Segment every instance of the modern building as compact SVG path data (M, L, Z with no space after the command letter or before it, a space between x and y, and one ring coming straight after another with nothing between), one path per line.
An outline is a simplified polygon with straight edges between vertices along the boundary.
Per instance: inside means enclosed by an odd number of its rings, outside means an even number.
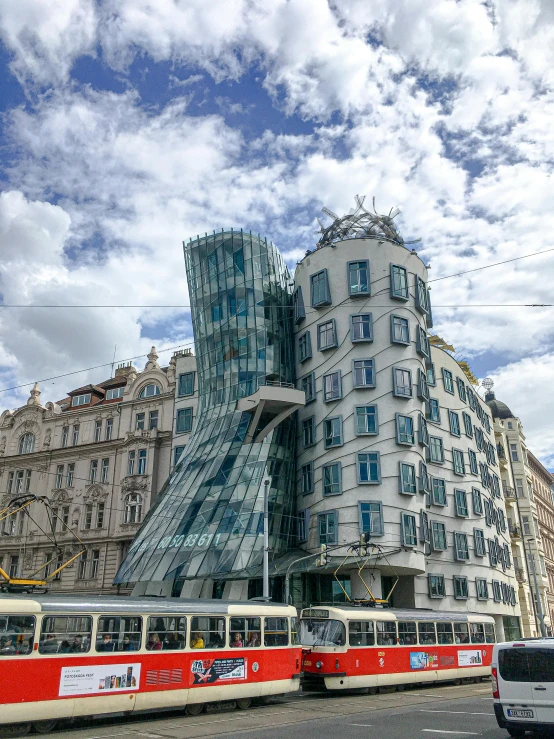
M255 595L263 557L263 519L264 493L268 492L270 519L270 548L273 561L285 555L291 543L294 521L295 425L291 414L304 403L304 394L295 389L291 312L291 279L281 256L272 243L251 234L229 231L202 237L185 245L185 257L195 339L198 405L189 440L158 501L154 505L117 574L116 583L134 587L134 594L240 598Z
M518 587L518 596L521 612L522 636L532 637L541 635L540 620L541 609L545 616L545 628L547 632L551 627L547 598L548 582L545 566L545 554L539 528L538 506L533 490L533 478L529 460L529 454L521 422L504 403L496 399L494 392L490 391L485 394L485 400L490 409L494 422L495 441L500 468L503 494L506 503L513 561ZM537 598L537 588L539 593L540 607Z
M198 394L198 386L196 374L196 358L193 354L191 349L186 349L174 353L176 375L175 394L174 421L172 446L171 471L176 466L190 438L197 412Z
M130 365L120 365L109 380L75 389L63 400L42 405L38 385L33 388L25 406L4 412L0 417L0 496L2 508L23 494L46 496L51 502L55 517L38 501L13 516L6 517L0 525L0 565L13 577L49 574L80 551L81 547L74 531L85 545L85 552L59 574L50 584L50 590L73 593L94 592L114 592L113 579L147 511L166 479L170 470L174 399L176 380L174 358L166 368L160 368L154 346L142 373Z
M544 552L544 558L539 560L539 568L542 578L547 577L547 589L546 593L547 603L546 613L549 618L545 619L547 631L551 636L554 619L554 477L539 461L532 453L528 450L528 466L531 474L532 486L537 512L539 533Z

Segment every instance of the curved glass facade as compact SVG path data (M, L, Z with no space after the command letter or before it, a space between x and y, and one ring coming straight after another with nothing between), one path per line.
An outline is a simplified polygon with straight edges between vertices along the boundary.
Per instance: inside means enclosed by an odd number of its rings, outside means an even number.
M252 413L237 411L238 400L254 394L261 384L294 382L290 275L276 247L257 236L232 231L211 234L188 243L184 248L196 349L198 378L198 408L194 428L184 454L149 513L117 575L115 583L159 582L201 578L249 577L261 566L263 551L263 479L270 477L270 548L273 559L285 553L291 540L294 502L295 418L286 419L260 443L244 443Z

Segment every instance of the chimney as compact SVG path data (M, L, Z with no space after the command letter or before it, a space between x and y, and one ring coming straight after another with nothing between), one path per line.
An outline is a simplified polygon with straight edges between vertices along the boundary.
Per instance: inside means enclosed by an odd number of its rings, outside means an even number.
M131 362L122 363L117 366L115 373L115 377L127 377L131 372L136 371Z

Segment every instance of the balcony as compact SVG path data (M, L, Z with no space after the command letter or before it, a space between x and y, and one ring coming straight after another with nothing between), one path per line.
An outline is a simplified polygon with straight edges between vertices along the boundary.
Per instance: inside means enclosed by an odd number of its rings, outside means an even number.
M516 499L516 494L515 489L511 487L503 484L503 489L504 497L506 501L511 503L515 503Z
M300 408L305 405L305 393L295 389L293 385L277 382L271 382L266 380L264 384L260 384L256 392L247 397L240 399L237 406L237 410L250 412L251 418L244 444L259 443L282 421Z
M521 567L520 569L519 567L515 569L515 574L516 580L520 583L525 583L527 579L526 576L525 572Z
M509 532L512 539L520 539L522 538L521 529L518 525L513 525L509 527Z

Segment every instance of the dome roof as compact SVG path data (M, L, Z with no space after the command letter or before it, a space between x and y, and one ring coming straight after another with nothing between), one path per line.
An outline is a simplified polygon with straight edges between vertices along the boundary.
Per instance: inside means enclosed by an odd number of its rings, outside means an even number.
M514 415L506 404L496 399L494 392L489 391L485 395L484 399L486 403L490 408L493 419L503 419L516 417Z

